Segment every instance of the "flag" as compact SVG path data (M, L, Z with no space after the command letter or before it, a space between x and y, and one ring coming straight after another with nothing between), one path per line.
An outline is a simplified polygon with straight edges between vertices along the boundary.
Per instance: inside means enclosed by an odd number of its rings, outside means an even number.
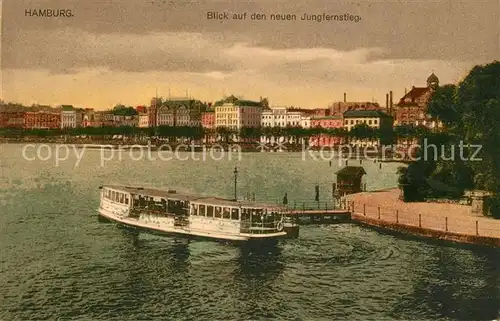
M318 202L319 202L319 187L317 184L315 187L315 201Z
M286 205L288 204L287 193L285 193L283 200L283 204Z

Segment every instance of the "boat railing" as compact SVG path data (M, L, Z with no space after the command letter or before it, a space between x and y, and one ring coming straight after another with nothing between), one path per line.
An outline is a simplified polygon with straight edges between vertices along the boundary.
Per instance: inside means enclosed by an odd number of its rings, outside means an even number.
M257 234L261 234L274 233L282 231L282 227L280 230L278 227L278 223L282 222L280 221L266 222L245 221L241 221L240 229L242 233Z

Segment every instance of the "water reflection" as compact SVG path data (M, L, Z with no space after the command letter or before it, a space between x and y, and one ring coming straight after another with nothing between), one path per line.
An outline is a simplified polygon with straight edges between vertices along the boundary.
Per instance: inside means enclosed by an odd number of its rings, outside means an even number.
M280 299L279 290L282 285L283 281L284 262L283 261L282 248L278 246L274 246L257 248L244 246L240 248L238 257L236 259L236 267L234 271L234 284L235 294L238 302L238 310L242 318L262 318L269 319L278 317L277 312L285 310L284 301Z
M433 261L413 270L418 273L414 277L414 290L412 294L404 298L394 311L394 315L401 315L408 311L412 311L423 314L431 318L441 318L459 320L493 320L499 316L500 300L499 286L500 264L500 251L489 249L466 249L448 246L435 247L431 250Z

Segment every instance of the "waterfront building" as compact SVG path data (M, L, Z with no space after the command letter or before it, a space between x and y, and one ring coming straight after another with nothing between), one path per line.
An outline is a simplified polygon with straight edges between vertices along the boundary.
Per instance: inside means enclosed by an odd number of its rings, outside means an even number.
M0 112L0 128L23 128L24 124L25 111L4 111Z
M115 126L121 126L136 127L138 126L138 122L139 118L137 115L125 115L127 116L123 116L123 118L119 123L115 123Z
M215 127L215 110L208 110L204 112L202 112L201 117L201 124L203 128L210 129L214 129Z
M93 122L94 127L110 127L114 126L114 115L110 112L112 111L98 111L94 113L94 124Z
M60 114L61 120L61 128L74 128L82 126L83 119L84 117L82 112L78 110L73 109L71 110L62 110Z
M187 98L175 98L161 101L161 105L157 107L156 126L170 126L174 127L183 126L191 126L189 127L201 126L201 113L206 109L206 105L202 102L198 100Z
M61 114L56 112L44 111L32 111L24 113L24 129L52 129L61 128Z
M300 123L300 127L305 128L310 128L311 126L311 116L307 115L302 115L301 118Z
M436 129L442 127L442 123L436 119L433 119L427 112L428 103L433 93L439 86L439 79L433 72L427 79L427 87L415 87L414 85L408 93L405 89L405 94L396 105L394 110L395 122L396 126L404 125L425 126L432 129Z
M292 110L286 107L275 107L267 110L263 110L261 117L261 126L266 127L296 127L301 125L302 111Z
M327 108L315 108L317 109L312 109L307 113L313 117L325 117L330 116L330 110Z
M343 101L335 102L328 107L329 115L334 116L340 116L342 117L345 112L351 110L384 110L379 104L375 102L355 101L347 102L347 93L344 93L344 97Z
M343 118L339 116L327 116L323 117L311 117L311 128L315 128L334 129L343 128ZM325 133L324 133L310 137L309 142L310 146L316 146L320 147L325 146L334 146L342 143L342 137L330 135Z
M156 127L157 125L157 115L159 106L161 106L162 102L162 98L157 97L153 97L151 100L150 106L147 110L148 118L148 127Z
M376 110L351 110L344 112L343 116L344 122L344 129L347 131L351 131L355 127L360 124L364 124L374 129L379 129L383 131L391 131L393 124L393 118L384 112ZM352 141L351 139L351 144L355 145L364 146L368 146L379 145L380 141L377 139L366 139L364 140L358 140Z
M387 129L392 128L393 122L393 118L384 112L375 110L350 110L343 113L344 124L344 128L349 131L357 125L361 124L365 124L370 127L379 129L380 128Z
M142 113L138 115L138 127L142 128L146 128L149 127L149 115L146 113Z
M222 100L218 101L214 104L215 110L215 127L224 127L235 130L239 130L243 127L261 127L261 118L263 107L261 102L239 99L232 95Z
M95 112L93 108L85 108L82 118L82 127L93 127L94 125L94 116Z

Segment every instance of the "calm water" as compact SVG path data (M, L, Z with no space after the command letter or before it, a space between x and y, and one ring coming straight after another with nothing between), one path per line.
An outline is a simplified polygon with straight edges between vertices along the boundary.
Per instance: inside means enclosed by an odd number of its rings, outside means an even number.
M500 257L497 251L474 248L464 248L386 235L354 225L302 226L299 239L287 241L275 248L252 252L234 246L204 241L185 241L142 234L138 236L109 224L98 223L96 213L99 201L98 186L103 183L139 184L175 188L183 191L231 196L233 189L233 169L236 164L240 171L238 183L240 194L256 193L257 198L269 200L281 198L286 191L289 199L314 200L314 185L320 185L322 200L328 197L337 162L303 160L301 154L244 154L241 160L210 160L132 161L128 155L100 166L100 151L87 151L76 168L74 155L56 167L54 159L29 161L23 159L20 145L2 145L0 152L0 320L45 320L64 319L87 320L298 320L464 319L489 320L497 318L500 304L499 282ZM382 169L370 162L365 162L368 188L394 187L396 164L384 164Z

